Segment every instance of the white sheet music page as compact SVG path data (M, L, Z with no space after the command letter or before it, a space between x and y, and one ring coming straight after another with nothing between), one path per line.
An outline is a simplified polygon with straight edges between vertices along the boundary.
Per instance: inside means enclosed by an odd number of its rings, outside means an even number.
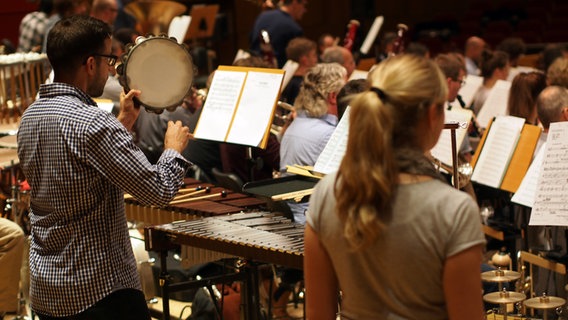
M280 73L262 72L249 71L242 93L238 108L236 113L226 141L238 144L252 146L260 146L265 134L272 122L272 117L274 109L276 105L284 75L284 72Z
M290 81L300 65L296 62L291 60L287 60L287 61L281 69L285 71L283 83L281 88L281 92L283 91Z
M470 120L473 114L472 110L457 108L452 108L452 110L445 110L445 123L459 123L460 127L456 131L456 147L459 153L460 147L466 135ZM431 150L432 156L446 164L451 165L453 162L451 143L451 129L443 129L437 143Z
M477 122L482 128L486 128L489 123L494 117L507 114L507 106L511 82L506 81L502 80L498 80L494 86L491 90L486 100L477 115Z
M512 196L511 201L518 204L528 207L533 207L534 203L538 179L540 172L541 167L544 156L544 150L546 146L545 142L533 160L516 193Z
M464 86L462 86L458 92L465 104L468 109L472 104L474 96L477 91L483 82L483 77L478 76L474 75L467 75ZM454 105L457 103L453 103Z
M168 31L168 36L176 38L176 39L179 44L183 44L189 26L191 21L191 16L187 15L178 16L173 18L169 26Z
M551 123L549 130L542 163L541 172L537 185L534 204L529 223L529 225L568 226L568 122Z
M348 80L351 81L349 80L363 79L367 79L368 73L368 71L360 70L356 70L358 69L354 70L352 74L351 75Z
M318 173L329 174L337 171L344 155L346 151L349 127L349 119L350 107L348 106L337 126L322 152L318 158L314 166L314 171Z
M194 133L195 138L219 141L224 141L235 111L237 104L247 73L234 71L216 70L201 114Z
M475 166L471 180L495 188L499 188L519 139L521 131L525 123L525 119L511 116L499 116L493 122L490 128L477 162Z

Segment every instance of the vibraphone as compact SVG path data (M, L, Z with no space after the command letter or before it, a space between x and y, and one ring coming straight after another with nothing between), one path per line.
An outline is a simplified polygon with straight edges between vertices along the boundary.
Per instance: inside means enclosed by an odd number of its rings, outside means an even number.
M217 217L210 217L155 226L145 227L145 236L146 250L159 252L161 256L161 270L160 283L162 287L163 307L165 319L169 319L169 292L179 291L201 286L212 281L194 281L170 285L167 272L167 251L179 245L183 245L216 251L244 258L250 261L266 262L298 268L302 268L303 260L303 237L304 227L280 215L267 212L256 212ZM240 275L231 275L230 279L244 282L244 298L247 302L246 319L255 319L260 318L257 276L255 267L253 263L248 265L253 267Z

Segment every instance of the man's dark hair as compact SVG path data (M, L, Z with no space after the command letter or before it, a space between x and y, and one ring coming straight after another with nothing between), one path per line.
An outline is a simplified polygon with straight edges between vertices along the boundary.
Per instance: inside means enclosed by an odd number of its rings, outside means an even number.
M337 100L338 118L341 119L350 102L354 95L363 92L369 88L369 84L366 79L354 79L347 82L338 93L336 98Z
M466 71L465 66L456 56L449 54L439 54L434 60L446 77L457 81L459 77L460 70Z
M48 35L47 42L47 54L50 62L55 73L73 71L83 64L88 57L94 54L108 54L108 52L103 52L105 45L105 41L111 37L112 32L109 26L100 20L91 17L80 15L76 15L59 21L51 30Z

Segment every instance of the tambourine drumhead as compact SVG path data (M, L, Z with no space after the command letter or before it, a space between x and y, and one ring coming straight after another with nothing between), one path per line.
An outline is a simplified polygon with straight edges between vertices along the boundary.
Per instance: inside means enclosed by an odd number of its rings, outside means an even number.
M142 91L139 100L142 105L154 109L165 109L179 106L186 95L190 92L194 75L192 59L188 51L172 39L163 37L154 37L138 39L136 45L131 48L124 63L124 78L127 89L137 89Z

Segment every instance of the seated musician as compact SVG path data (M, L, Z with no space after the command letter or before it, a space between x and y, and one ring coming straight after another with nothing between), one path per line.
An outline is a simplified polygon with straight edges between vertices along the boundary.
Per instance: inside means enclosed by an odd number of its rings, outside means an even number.
M351 51L341 46L336 45L331 47L330 47L325 50L321 57L323 63L338 63L346 69L347 73L346 77L348 79L354 71L356 67L355 60Z
M494 51L484 50L481 60L481 75L483 78L483 83L475 94L472 105L472 109L476 115L478 114L489 94L498 80L506 80L508 77L510 66L508 54L502 51Z
M334 131L337 124L337 94L345 83L346 79L346 69L336 63L321 63L310 69L304 78L295 106L297 115L283 135L281 144L280 153L281 162L280 167L282 172L286 171L286 165L304 165L313 166ZM284 308L294 284L303 278L301 270L285 269L282 272L282 283L272 296L276 300L273 315L278 316L286 316ZM292 212L294 221L305 225L305 211L308 206L308 202L299 202L289 201L288 205Z
M296 116L282 137L280 152L280 172L286 172L286 166L300 165L313 166L334 131L337 124L337 104L336 97L346 80L346 70L337 63L321 63L313 67L306 75L295 103ZM307 203L288 202L294 217L294 222L305 224L305 210L309 207Z
M536 102L538 118L543 128L543 132L540 135L535 154L542 148L547 139L550 124L554 122L559 122L568 121L568 89L562 86L549 86L543 90L537 98ZM545 227L541 226L529 226L527 234L529 248L536 251L548 252L546 257L565 264L568 264L568 254L566 245L567 241L566 236L566 227L562 226ZM539 268L531 275L534 285L534 291L538 296L544 292L551 295L564 296L564 288L567 281L565 276L556 274L556 273L545 268Z
M305 75L310 68L317 64L316 42L303 37L299 37L291 40L286 49L286 54L288 59L298 63L298 67L293 76L290 80L280 96L280 100L293 105L296 98L299 92L301 84Z
M31 308L40 319L150 319L128 232L124 204L124 193L128 192L145 205L163 206L171 201L182 184L185 173L190 163L180 155L191 136L187 127L183 127L180 122L170 122L165 135L164 150L156 165L150 164L140 149L135 146L129 131L141 110L134 105L133 98L142 94L136 89L122 95L120 114L115 117L98 108L91 97L101 95L109 73L117 58L111 55L111 27L99 20L85 16L78 15L58 21L47 37L47 54L54 71L54 83L40 86L39 98L24 111L18 131L18 154L21 166L31 188L30 218L31 222L30 267L30 287Z
M460 89L465 80L466 72L465 64L456 55L446 54L439 54L434 60L445 76L448 89L448 94L446 102L446 108L450 111L454 104L460 105L456 101ZM471 159L472 152L473 150L469 141L469 139L465 138L460 146L459 154L462 159L469 162Z
M512 116L520 117L525 119L527 124L536 125L538 124L537 118L536 99L543 89L547 87L546 75L540 72L535 72L525 73L523 72L516 75L511 85L507 106L507 113Z
M319 182L311 197L305 234L304 271L307 299L307 318L334 319L339 310L341 318L352 319L484 319L480 271L485 238L479 225L479 211L475 202L467 195L454 189L439 179L438 174L424 153L436 144L444 124L444 103L448 97L445 77L433 61L411 55L399 55L382 62L368 75L372 89L357 96L351 103L349 135L346 152L337 174L329 174ZM339 289L342 293L341 303L338 298Z

